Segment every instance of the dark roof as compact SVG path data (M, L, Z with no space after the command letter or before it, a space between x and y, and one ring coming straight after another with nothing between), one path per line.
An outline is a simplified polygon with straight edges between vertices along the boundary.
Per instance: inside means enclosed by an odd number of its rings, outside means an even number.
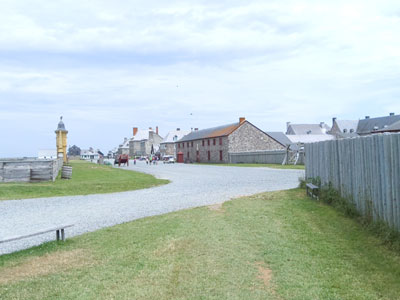
M62 120L62 116L61 115L60 120L58 124L57 130L55 131L67 131L64 124Z
M392 131L400 131L400 121L398 121L389 126L380 130L379 131L379 132Z
M393 125L397 122L400 121L400 115L392 115L390 116L389 116L374 118L363 119L359 121L357 129L357 133L360 134L367 134L383 130L388 128Z
M226 136L230 134L235 130L241 125L238 121L237 123L229 124L211 128L199 130L196 130L191 132L180 139L179 142L182 142L196 140L207 138L213 138L217 137Z
M293 150L297 151L299 148L298 146L289 139L285 133L281 132L265 132L265 133L279 143L286 147L290 146L290 149Z
M292 144L292 143L288 137L282 132L266 132L267 136L268 135L281 144L285 146Z

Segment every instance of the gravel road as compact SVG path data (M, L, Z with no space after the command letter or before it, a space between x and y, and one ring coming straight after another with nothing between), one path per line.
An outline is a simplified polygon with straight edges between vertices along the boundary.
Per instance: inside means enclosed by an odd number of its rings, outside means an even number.
M71 237L102 228L149 216L162 214L188 208L213 204L223 202L235 197L254 194L259 192L289 189L297 186L299 177L304 176L304 170L284 170L264 168L229 167L205 165L169 164L147 165L141 161L124 168L152 174L159 178L172 180L170 184L153 188L120 193L28 199L0 201L0 239L22 234L27 234L62 224L75 224L74 227L66 229L66 236ZM31 247L55 239L55 232L12 242L0 244L0 255Z

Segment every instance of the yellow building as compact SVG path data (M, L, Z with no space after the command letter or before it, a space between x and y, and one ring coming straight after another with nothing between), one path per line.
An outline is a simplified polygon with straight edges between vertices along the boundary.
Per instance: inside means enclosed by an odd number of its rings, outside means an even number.
M60 117L60 121L58 124L57 130L55 131L56 135L57 157L63 157L64 164L65 163L67 163L67 136L68 132L65 128L65 126L62 120L62 116Z

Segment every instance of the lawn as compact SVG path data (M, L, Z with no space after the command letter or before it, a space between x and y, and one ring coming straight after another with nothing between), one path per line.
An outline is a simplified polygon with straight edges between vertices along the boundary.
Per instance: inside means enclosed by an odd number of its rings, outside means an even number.
M65 242L51 242L35 248L0 257L0 299L350 299L400 299L400 255L382 245L380 240L372 236L353 220L345 217L331 207L305 197L304 190L296 190L273 192L235 199L224 204L198 208L138 220L69 239Z
M121 169L113 168L111 166L99 165L83 161L71 161L73 169L72 179L68 180L62 179L58 177L55 182L23 183L0 183L0 200L32 198L44 197L93 194L119 192L147 188L169 182L165 180L160 180L150 175Z
M200 163L203 164L219 166L225 166L244 167L265 167L279 169L305 169L305 166L303 165L290 165L274 164L270 164L246 163L240 163L236 164L230 163L220 163L222 164L214 163Z

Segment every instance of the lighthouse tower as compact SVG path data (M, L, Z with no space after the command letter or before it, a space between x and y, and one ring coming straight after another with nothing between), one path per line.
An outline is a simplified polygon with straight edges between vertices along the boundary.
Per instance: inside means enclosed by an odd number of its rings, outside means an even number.
M65 128L65 126L62 120L63 116L60 117L60 121L58 124L57 130L55 131L56 135L57 157L63 157L64 164L65 163L67 163L67 136L68 132Z

